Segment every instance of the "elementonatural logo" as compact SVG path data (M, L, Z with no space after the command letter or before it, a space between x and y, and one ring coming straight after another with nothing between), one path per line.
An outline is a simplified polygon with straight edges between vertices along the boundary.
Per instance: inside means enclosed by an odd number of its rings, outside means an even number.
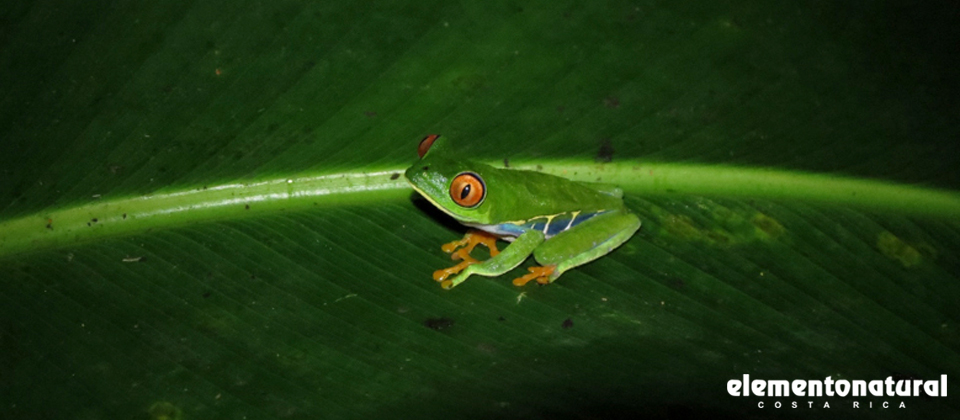
M742 379L732 379L727 382L727 390L730 395L736 397L765 397L757 402L759 408L770 406L776 408L786 407L793 408L803 407L810 408L831 408L828 401L817 402L809 399L801 401L798 397L813 398L831 397L858 398L863 399L849 401L851 408L874 408L873 397L882 397L884 401L878 401L877 407L888 408L893 407L906 408L906 403L902 398L925 396L930 397L947 397L947 375L941 375L940 380L902 379L895 379L891 376L883 380L835 380L828 376L822 380L775 380L751 379L749 374L744 374ZM898 399L892 405L889 399Z

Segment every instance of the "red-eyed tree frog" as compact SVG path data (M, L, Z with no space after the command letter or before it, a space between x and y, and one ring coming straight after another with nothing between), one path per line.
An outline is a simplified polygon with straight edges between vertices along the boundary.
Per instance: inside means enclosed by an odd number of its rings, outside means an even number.
M522 286L535 278L539 284L551 283L566 271L606 255L625 242L640 228L641 221L623 205L621 189L615 187L576 181L533 171L502 169L460 158L446 141L438 135L429 135L420 142L418 152L421 159L405 171L405 176L414 189L434 205L461 223L477 230L468 232L462 240L445 244L442 249L462 262L452 267L435 271L433 276L446 290L455 287L474 274L491 277L502 275L519 265L532 254L541 267L529 267L529 273L512 281L515 286ZM491 259L481 262L471 257L470 253L478 243L490 248ZM497 239L513 242L500 253L496 246Z

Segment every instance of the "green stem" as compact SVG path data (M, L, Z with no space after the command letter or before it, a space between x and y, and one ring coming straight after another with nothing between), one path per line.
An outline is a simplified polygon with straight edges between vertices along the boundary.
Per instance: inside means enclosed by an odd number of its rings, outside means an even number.
M632 164L628 162L609 164L579 162L556 162L535 167L537 170L574 179L618 185L627 192L646 195L684 194L737 198L755 198L815 202L955 220L960 219L960 193L955 192L874 180L850 178L839 176L794 172L765 168L753 168L656 163Z
M36 250L62 247L88 241L205 221L235 219L254 214L369 201L398 200L408 197L410 189L401 175L402 169L360 173L348 173L270 180L256 183L224 185L136 197L99 200L90 204L41 212L0 223L0 257ZM877 181L764 169L656 163L619 162L602 164L582 161L570 161L536 165L520 165L517 169L532 169L583 181L600 182L618 185L628 193L643 196L695 195L808 201L949 219L960 219L960 193Z
M98 200L91 204L40 212L13 220L0 222L0 257L16 254L27 251L68 246L100 238L124 235L205 221L235 219L256 214L308 208L313 206L343 204L373 200L396 199L406 194L407 184L401 175L402 171L377 171L365 173L349 173L268 180L263 182L229 184L135 197Z

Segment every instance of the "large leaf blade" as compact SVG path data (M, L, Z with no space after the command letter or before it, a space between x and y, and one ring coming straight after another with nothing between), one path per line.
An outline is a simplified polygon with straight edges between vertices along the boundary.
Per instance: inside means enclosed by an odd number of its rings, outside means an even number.
M735 416L872 416L877 412L849 410L849 399L830 399L836 410L757 412L756 400L728 397L723 384L745 373L765 378L860 378L956 376L957 200L955 56L941 53L958 39L947 5L846 4L766 5L730 3L456 4L393 3L372 9L345 4L253 3L235 4L13 3L0 12L0 77L18 82L0 85L0 204L1 400L4 417L440 417L615 416L627 411L666 417L710 412ZM392 174L410 163L417 138L432 131L447 135L471 158L622 185L645 226L617 252L569 273L551 287L516 289L505 279L473 279L450 293L439 289L428 274L448 262L437 246L462 233L440 213L407 200L409 192ZM951 400L915 398L898 415L950 417L959 409Z

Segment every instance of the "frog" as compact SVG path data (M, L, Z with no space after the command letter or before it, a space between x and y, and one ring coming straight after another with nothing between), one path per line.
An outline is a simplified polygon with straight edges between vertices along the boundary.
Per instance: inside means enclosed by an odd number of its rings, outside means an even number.
M464 158L446 138L435 133L422 138L418 146L418 160L404 172L405 178L415 191L433 205L469 229L462 239L442 245L441 249L460 262L453 266L435 271L432 276L445 289L452 289L473 275L499 277L519 266L532 255L538 266L528 267L528 273L513 280L513 285L521 287L534 280L541 285L551 284L565 272L609 254L629 240L640 228L641 220L624 205L622 189L612 185L573 180L537 171L496 167ZM479 245L488 247L490 258L483 262L473 258L470 253ZM498 239L510 243L501 252L497 245Z

